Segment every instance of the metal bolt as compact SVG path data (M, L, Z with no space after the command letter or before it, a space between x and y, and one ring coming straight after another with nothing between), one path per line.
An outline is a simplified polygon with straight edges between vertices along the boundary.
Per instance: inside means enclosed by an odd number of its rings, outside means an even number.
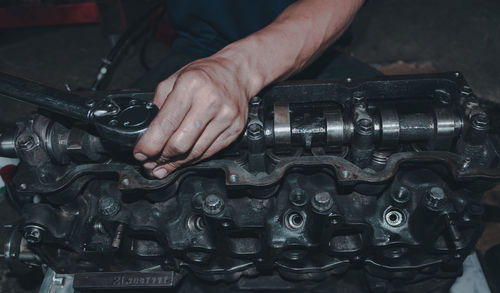
M122 223L120 223L117 228L112 243L112 248L116 249L120 247L123 235L124 229L124 224Z
M467 157L462 161L460 168L459 169L460 172L463 172L467 170L471 164L472 161L471 158Z
M313 209L320 213L323 212L328 211L333 205L333 200L329 192L324 191L316 194L314 196L312 200L312 205Z
M365 118L358 121L357 120L356 128L358 133L364 135L370 135L373 133L374 129L372 121L368 119Z
M429 208L433 209L437 209L441 208L444 203L446 196L445 191L440 187L432 187L427 193L425 197L425 203Z
M29 226L25 227L24 235L23 235L27 242L31 244L36 244L41 242L42 238L42 233L43 229L37 226Z
M405 204L409 201L410 197L410 193L407 188L406 188L402 186L397 190L395 190L392 194L391 192L391 197L394 202L401 205Z
M215 194L211 194L206 197L204 202L203 205L203 210L206 214L211 215L216 215L222 212L224 207L224 201L217 195Z
M122 185L127 186L130 184L130 180L127 178L125 178L121 180L122 184Z
M304 190L298 187L297 187L293 189L289 195L289 199L292 204L296 206L304 206L307 202L307 196L304 191Z
M27 136L22 136L18 139L17 143L19 148L26 150L30 149L35 145L35 141L34 137L30 135L25 135Z
M235 174L233 174L229 176L229 178L230 182L234 183L237 182L238 178L239 177Z
M112 197L108 196L103 196L105 197L100 198L98 206L99 211L102 215L107 216L112 216L116 215L119 211L121 207L121 205L119 201Z
M341 176L346 179L351 177L351 172L346 170L342 170L344 171L341 171Z
M258 139L262 137L262 126L257 123L252 123L248 128L248 134L249 138L254 139Z

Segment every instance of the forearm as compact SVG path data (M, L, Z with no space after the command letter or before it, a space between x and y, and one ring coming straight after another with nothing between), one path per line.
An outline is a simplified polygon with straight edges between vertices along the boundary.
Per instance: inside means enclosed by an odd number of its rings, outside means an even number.
M187 65L159 84L156 90L154 102L161 110L139 141L134 151L136 158L143 162L145 168L151 169L155 177L162 178L180 166L207 158L228 145L236 139L246 125L248 110L248 99L254 96L263 88L274 81L283 79L301 70L338 38L347 29L363 0L301 0L290 6L273 22L263 29L239 41L232 43L211 57L199 59Z
M252 97L259 92L262 88L275 81L284 79L301 70L310 63L346 31L364 0L303 0L295 3L287 8L278 18L265 28L243 39L229 45L216 54L216 56L231 60L235 67L241 82L246 88L248 97Z

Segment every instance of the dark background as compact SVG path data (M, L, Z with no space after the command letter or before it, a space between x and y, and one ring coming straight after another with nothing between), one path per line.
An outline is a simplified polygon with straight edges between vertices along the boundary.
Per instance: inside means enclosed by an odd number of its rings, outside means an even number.
M360 59L382 69L385 73L400 73L446 71L462 71L478 97L500 102L500 1L494 0L375 0L361 10L353 25L354 41L345 50ZM103 36L101 26L97 25L82 25L0 30L0 71L7 72L38 81L59 88L65 88L67 84L72 89L89 88L94 78L101 61L110 48L109 40ZM123 89L144 72L137 57L138 48L132 48L119 66L110 84L109 89ZM0 97L0 124L13 123L17 118L33 110L33 108ZM37 292L37 289L25 289L33 279L19 281L9 274L4 266L0 264L0 292ZM159 62L168 52L168 47L161 41L153 40L148 48L147 57L149 64ZM4 201L0 203L0 224L11 223L17 218Z

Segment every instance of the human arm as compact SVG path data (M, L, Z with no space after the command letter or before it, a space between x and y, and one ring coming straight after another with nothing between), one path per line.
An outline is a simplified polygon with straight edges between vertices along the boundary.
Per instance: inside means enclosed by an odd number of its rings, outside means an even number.
M159 84L156 90L154 102L161 110L137 144L134 153L136 158L144 163L144 167L152 169L155 176L161 178L184 164L199 161L212 155L235 140L246 124L248 100L273 81L282 80L303 69L344 33L352 21L363 0L302 0L296 2L283 11L272 23L261 30L245 38L230 44L212 56L195 61L187 65Z

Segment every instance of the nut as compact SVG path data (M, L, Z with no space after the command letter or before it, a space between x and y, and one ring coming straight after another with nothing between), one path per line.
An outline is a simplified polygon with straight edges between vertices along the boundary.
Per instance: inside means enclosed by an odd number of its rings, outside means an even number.
M333 205L333 200L329 192L324 191L315 194L312 200L312 206L314 210L321 213L324 212L328 211Z
M116 215L119 211L121 207L121 205L119 201L112 197L108 196L103 196L99 201L99 203L98 208L100 213L105 216L112 216Z
M218 195L214 194L209 194L205 199L204 203L203 204L203 210L206 214L211 215L216 215L222 212L224 208L224 202Z

